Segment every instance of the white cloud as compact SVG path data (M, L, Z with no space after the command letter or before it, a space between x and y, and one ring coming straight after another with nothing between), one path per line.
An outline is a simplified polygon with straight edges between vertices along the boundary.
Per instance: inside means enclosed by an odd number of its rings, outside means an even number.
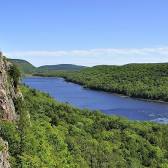
M61 56L89 56L106 55L116 55L114 54L121 55L130 55L134 54L137 55L155 54L164 55L168 55L168 47L163 47L165 48L102 48L98 49L82 50L72 50L66 51L68 50L48 51L20 51L8 52L5 54L12 56L16 56L20 55L25 56L56 56L54 57Z
M168 62L168 47L160 47L156 48L103 48L84 50L70 50L44 51L21 51L7 52L4 54L12 58L18 58L27 59L29 60L36 65L46 64L46 60L47 60L47 64L60 63L70 63L88 65L90 66L98 64L123 64L137 62Z

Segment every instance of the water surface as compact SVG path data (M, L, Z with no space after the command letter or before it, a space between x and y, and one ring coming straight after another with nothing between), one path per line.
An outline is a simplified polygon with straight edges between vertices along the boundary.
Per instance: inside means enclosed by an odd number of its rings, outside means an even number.
M168 123L168 103L161 103L145 101L127 97L122 97L118 95L115 94L92 90L84 88L80 85L69 82L67 82L63 79L61 78L39 77L27 77L23 79L23 82L31 87L50 94L52 97L61 102L64 102L69 103L74 106L83 109L83 108L87 108L93 110L100 110L105 113L111 115L117 115L125 117L132 120L147 120L159 122L164 123Z

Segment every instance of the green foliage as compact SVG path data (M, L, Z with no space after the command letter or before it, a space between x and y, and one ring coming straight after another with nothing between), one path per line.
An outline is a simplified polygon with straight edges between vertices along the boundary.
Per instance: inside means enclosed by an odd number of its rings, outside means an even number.
M128 96L141 98L146 99L159 100L164 101L168 101L168 64L166 63L164 64L132 64L121 66L96 66L91 68L87 68L77 72L57 72L53 73L49 72L45 74L37 74L35 75L48 76L58 76L63 77L67 80L73 82L84 85L84 87L116 93L123 94Z
M66 64L50 65L46 65L38 67L33 66L32 64L27 61L18 59L9 59L9 61L16 65L20 70L23 74L27 74L40 73L55 72L64 70L71 71L81 70L82 69L86 67L84 66L82 66L70 64Z
M30 74L34 72L36 67L35 67L30 63L24 60L16 59L9 59L9 61L16 65L22 73L26 74Z
M9 142L10 161L13 168L121 168L164 168L168 167L168 125L163 125L150 122L141 122L131 121L115 116L108 116L98 111L80 110L69 105L57 102L48 95L26 87L21 88L25 100L20 99L16 99L14 103L17 113L20 117L16 123L12 123L5 121L0 121L0 137ZM73 72L61 71L50 71L39 75L50 76L58 76L63 77L67 80L81 84L86 87L124 94L130 96L151 99L168 101L168 64L133 64L122 66L98 66L91 68L87 68L80 71ZM20 73L14 64L9 71L10 76L13 80L16 87L18 84Z
M20 150L20 138L19 133L17 129L17 125L13 123L5 121L0 121L0 137L3 137L1 138L9 143L9 149L10 155L16 157L14 158L18 158L17 157L20 151L19 148ZM15 159L14 159L13 158L13 162L16 162L14 161ZM16 163L14 163L12 163L14 164Z
M21 88L25 96L25 102L26 108L30 110L31 121L32 125L28 130L24 145L24 151L21 156L21 162L24 167L50 167L86 167L96 168L119 167L153 167L151 168L160 167L168 164L168 149L167 151L168 126L146 122L133 122L117 117L107 116L99 112L93 112L86 110L80 110L72 107L66 104L63 104L56 102L47 95L36 91L34 95L34 91L26 88Z
M53 72L57 71L55 72L60 71L75 71L80 70L87 67L83 66L82 66L70 64L59 64L57 65L47 65L41 66L36 69L36 73L44 73L51 72L55 71Z
M14 87L17 87L18 85L21 74L20 71L14 63L13 66L12 64L8 72L10 77L11 77L13 81Z
M147 168L164 168L168 166L168 125L163 125L154 123L129 121L115 116L108 116L98 111L80 110L69 105L60 103L49 97L47 94L39 92L33 89L22 87L21 89L24 96L24 101L18 108L18 114L20 114L20 120L16 125L5 121L0 123L1 131L0 136L9 142L10 152L12 157L11 161L13 167L32 168L55 168L106 168Z

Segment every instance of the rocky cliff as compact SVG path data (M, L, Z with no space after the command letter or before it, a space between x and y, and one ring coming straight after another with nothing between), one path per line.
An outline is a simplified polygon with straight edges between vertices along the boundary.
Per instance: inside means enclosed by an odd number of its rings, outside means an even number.
M16 80L14 78L10 73L13 65L9 62L7 60L5 57L4 58L1 52L0 53L0 121L6 120L11 122L15 122L17 117L15 107L15 102L20 95L14 81ZM0 137L0 168L10 168L9 160L8 147L8 143L5 141ZM1 132L1 127L0 130Z
M10 76L9 73L11 66L13 65L10 63L3 57L1 51L0 53L0 118L4 120L14 121L16 120L16 116L14 102L18 95L17 90L18 89L14 87L13 80Z

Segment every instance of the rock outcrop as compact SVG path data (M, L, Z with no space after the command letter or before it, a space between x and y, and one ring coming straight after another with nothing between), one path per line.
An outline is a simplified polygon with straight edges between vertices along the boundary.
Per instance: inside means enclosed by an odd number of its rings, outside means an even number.
M0 168L10 168L9 160L8 147L8 143L2 140L2 138L0 138Z
M14 81L15 81L14 76L11 76L10 72L11 72L13 65L4 57L3 56L1 52L0 53L0 121L6 121L15 122L15 121L17 118L15 107L15 103L18 97L22 96L15 84ZM0 137L0 168L10 168L9 159L8 147L8 143L5 141Z
M16 115L15 111L14 100L17 98L18 94L15 87L14 88L13 82L8 73L12 65L11 63L6 60L3 56L1 52L0 53L0 119L11 121L15 121L16 119Z

